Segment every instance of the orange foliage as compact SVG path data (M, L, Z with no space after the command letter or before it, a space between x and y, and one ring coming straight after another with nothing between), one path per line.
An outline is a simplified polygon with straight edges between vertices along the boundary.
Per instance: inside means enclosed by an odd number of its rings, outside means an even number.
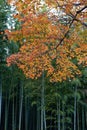
M45 72L46 70L47 77L49 77L51 82L56 82L60 81L65 80L68 78L74 78L75 75L80 75L81 73L78 66L82 64L83 66L87 66L87 41L84 40L83 35L79 35L80 32L83 28L83 33L84 31L83 26L87 27L85 23L86 19L85 20L87 13L86 14L87 8L87 2L82 0L79 0L79 2L76 0L45 0L45 4L48 8L48 11L41 13L40 10L43 6L40 0L36 1L37 0L15 0L14 4L19 12L13 18L17 18L20 23L21 21L21 26L19 30L13 30L10 32L6 31L10 40L19 41L21 45L19 52L19 53L11 55L11 56L7 58L8 65L13 64L17 64L20 69L22 69L26 77L32 78L37 78L41 76L44 70ZM53 13L50 10L53 8L62 11L61 15ZM76 65L73 61L73 58L77 60ZM67 21L65 20L67 17Z

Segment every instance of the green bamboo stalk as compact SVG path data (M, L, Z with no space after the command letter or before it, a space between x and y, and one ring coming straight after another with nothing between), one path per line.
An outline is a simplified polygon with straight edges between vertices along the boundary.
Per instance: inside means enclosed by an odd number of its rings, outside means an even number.
M57 114L58 126L58 130L60 130L60 98L57 103Z
M14 110L14 105L15 107L14 102L14 95L13 95L13 99L12 112L12 130L15 130L15 123ZM13 93L14 93L14 87L13 89Z
M62 130L65 130L65 126L64 117L64 102L62 105L62 109L63 113L62 118L63 122L62 120Z
M85 130L85 125L84 114L84 106L82 106L82 130Z
M0 126L1 124L1 115L2 103L2 78L0 73Z
M46 130L46 117L45 106L44 95L45 97L44 90L45 85L44 76L44 72L43 70L42 79L42 84L41 97L41 130L43 130L45 127L45 130Z
M4 129L7 130L8 129L8 125L9 119L8 121L9 108L10 100L10 96L12 89L10 89L8 94L7 90L6 92L6 96L5 105L5 122Z
M28 113L29 109L28 99L29 98L25 97L25 130L28 130L28 115L29 117Z
M20 89L20 104L19 108L20 106L19 111L19 130L21 130L21 123L22 115L22 111L23 99L23 85L21 80Z
M40 110L38 108L40 107L38 102L37 104L37 130L40 130Z
M79 123L79 109L77 104L77 120L78 126L78 130L80 130Z
M77 102L76 95L77 91L77 87L76 85L75 89L74 102L74 130L76 130L76 112Z
M7 130L7 126L8 114L8 108L7 97L7 93L6 93L5 106L5 119L4 130Z
M51 111L51 115L50 126L50 130L52 130L52 113Z
M87 127L87 110L85 108L86 118L86 129Z
M44 130L43 125L43 119L44 121L43 112L43 90L42 88L41 95L41 130Z

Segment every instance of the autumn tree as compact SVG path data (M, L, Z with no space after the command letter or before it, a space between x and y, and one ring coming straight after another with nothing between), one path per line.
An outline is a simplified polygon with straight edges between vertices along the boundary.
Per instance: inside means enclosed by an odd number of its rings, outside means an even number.
M41 113L41 130L43 130L43 119L46 125L46 121L44 113L45 113L44 105L46 106L44 99L45 99L44 90L46 87L44 83L44 76L54 83L55 82L63 82L63 84L65 80L71 82L71 79L75 80L76 82L78 74L81 78L81 68L86 67L87 65L87 38L86 40L87 34L87 29L86 31L87 25L87 2L82 0L76 1L78 0L70 0L66 1L60 0L49 0L51 1L45 0L46 1L41 0L35 1L37 0L27 1L28 0L21 1L23 0L13 1L11 0L11 6L15 6L17 14L15 12L13 16L19 23L18 28L14 28L10 30L5 30L8 35L9 40L14 41L16 45L16 43L20 43L20 48L19 52L14 54L7 58L8 65L15 64L21 69L22 69L27 78L30 78L35 79L40 78L42 82L41 100L42 102L40 105L42 106ZM56 88L53 96L52 101L55 99L55 92L57 95L55 105L56 112L55 115L57 115L57 122L58 130L60 130L61 126L60 127L61 117L60 119L61 103L63 106L63 101L61 95L61 93L62 89L60 89L60 93L58 94L59 90L57 87L58 91L56 93ZM76 121L77 101L78 97L76 96L77 94L77 84L76 86L75 84L73 93L75 93L74 96L73 104L74 110L74 123L73 129L76 130ZM64 130L64 124L62 124ZM64 106L61 108L64 109ZM65 97L69 97L67 96L65 95ZM62 116L63 118L64 120L64 116Z
M7 60L8 64L9 65L15 63L17 64L19 68L21 68L26 76L27 77L33 78L37 78L41 76L44 70L46 73L47 77L49 77L51 82L56 82L68 79L81 74L80 69L79 71L78 66L82 64L83 66L87 65L86 58L87 60L87 45L86 41L83 37L83 33L86 32L86 27L87 27L86 23L87 19L86 20L87 12L86 13L87 6L87 2L80 0L78 3L76 0L64 1L59 0L59 1L55 0L55 1L36 1L35 0L31 1L23 0L25 1L20 0L22 1L18 1L12 2L14 7L15 6L17 10L17 14L14 14L14 18L16 18L20 23L20 28L16 30L14 29L11 31L6 31L10 40L14 40L16 42L20 42L20 51L16 54L11 55ZM47 8L45 12L42 11L44 6ZM74 59L76 59L76 64L74 64ZM52 11L53 8L56 11Z

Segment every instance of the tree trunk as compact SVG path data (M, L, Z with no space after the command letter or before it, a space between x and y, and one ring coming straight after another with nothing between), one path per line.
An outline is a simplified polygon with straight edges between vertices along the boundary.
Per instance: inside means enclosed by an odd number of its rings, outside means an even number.
M9 109L10 101L10 97L12 89L10 87L9 92L7 90L6 93L5 106L5 122L4 129L7 130L8 129L8 125L9 119L8 121Z
M58 130L60 130L60 98L57 102L57 118L58 126Z
M21 80L20 89L20 100L19 113L19 130L21 130L21 123L22 115L22 111L23 99L23 85Z
M76 85L75 89L74 102L74 130L76 130L76 106L77 108L76 104L77 103L76 99L77 101L76 96L77 91L77 87Z
M40 107L38 103L37 104L37 130L40 130L40 110L38 108Z
M78 126L78 130L80 130L79 123L79 109L77 105L77 120Z
M46 130L46 116L45 105L44 107L44 124L45 130Z
M65 130L65 125L64 121L65 123L64 118L64 102L62 105L63 116L62 114L62 130Z
M85 130L85 125L84 114L84 106L82 106L82 130Z
M13 99L12 112L12 130L15 130L15 123L14 110L14 96L13 94ZM14 88L13 87L13 89L14 89ZM14 92L14 91L13 90L13 92Z
M2 103L2 78L0 73L0 126L1 124L1 115Z
M43 122L44 118L43 113L44 109L43 111L44 103L44 98L43 100L44 96L44 91L42 86L41 95L41 130L44 130L43 126Z
M87 127L87 110L85 110L86 116L86 129Z
M15 110L15 116L14 114L15 118L14 116L15 120L15 130L17 130L17 123L18 125L17 120L18 119L17 116L18 104L18 95L16 93L16 99L15 100L16 104L14 105L16 105ZM18 92L18 87L17 90Z
M26 96L25 99L25 130L28 130L28 123L29 119L28 121L29 117L28 119L29 115L29 101L27 100L29 100Z
M28 113L27 104L28 106L27 102L27 98L25 96L25 130L28 130Z
M8 114L8 104L7 99L7 95L6 93L5 105L5 119L4 130L7 130L7 126Z
M46 117L45 108L44 95L45 82L44 81L44 73L43 71L42 78L42 83L41 96L41 130L45 130L44 129L46 130Z

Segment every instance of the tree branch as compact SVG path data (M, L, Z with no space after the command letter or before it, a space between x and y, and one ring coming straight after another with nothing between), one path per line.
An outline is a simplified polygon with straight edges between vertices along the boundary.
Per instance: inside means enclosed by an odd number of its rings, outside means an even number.
M87 8L87 5L85 6L81 9L77 11L77 14L81 13L83 11Z
M72 25L75 20L76 20L82 24L83 25L87 27L87 25L86 24L81 22L81 21L76 19L77 15L87 8L87 5L83 7L83 8L76 12L76 14L74 15L72 20L69 26L69 30L65 33L64 37L61 39L59 43L56 47L56 48L61 45L61 44L64 40L68 34Z

